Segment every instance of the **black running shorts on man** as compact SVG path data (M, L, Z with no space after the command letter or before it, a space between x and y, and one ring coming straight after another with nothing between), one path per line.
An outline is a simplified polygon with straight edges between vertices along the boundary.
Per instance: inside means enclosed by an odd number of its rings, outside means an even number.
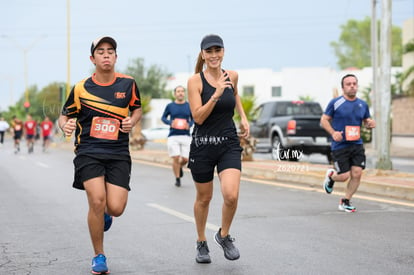
M332 150L332 155L336 171L340 174L350 171L351 166L358 166L365 170L366 161L365 150L362 144L354 144L352 145L348 145L347 147L333 151Z

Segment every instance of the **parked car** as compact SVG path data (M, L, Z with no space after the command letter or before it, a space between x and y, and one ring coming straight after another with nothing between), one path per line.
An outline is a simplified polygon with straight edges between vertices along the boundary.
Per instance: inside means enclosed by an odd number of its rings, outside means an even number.
M151 128L143 129L141 132L146 139L148 140L152 140L167 139L169 132L169 127L153 127L155 128Z
M295 161L299 160L303 154L308 155L314 153L320 153L326 155L330 163L332 160L331 155L330 138L329 134L321 127L320 120L322 113L322 109L319 103L315 102L295 101L270 101L262 104L255 110L255 114L250 126L250 133L257 140L256 148L268 150L272 153L272 159Z

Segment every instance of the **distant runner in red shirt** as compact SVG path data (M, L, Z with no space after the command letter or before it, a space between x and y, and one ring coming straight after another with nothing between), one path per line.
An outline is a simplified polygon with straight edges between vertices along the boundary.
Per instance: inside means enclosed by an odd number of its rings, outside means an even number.
M42 133L43 141L43 151L44 153L47 149L49 147L52 135L53 124L50 120L48 116L45 116L44 120L40 123Z
M29 115L28 113L26 122L24 123L24 127L26 135L27 144L28 148L28 153L32 153L34 148L34 140L36 133L36 121L34 120L30 114Z

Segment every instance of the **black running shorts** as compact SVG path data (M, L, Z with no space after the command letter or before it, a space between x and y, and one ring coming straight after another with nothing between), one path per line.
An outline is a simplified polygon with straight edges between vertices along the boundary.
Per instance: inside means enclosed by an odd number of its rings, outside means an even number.
M83 183L87 180L98 177L103 176L105 177L105 181L124 188L130 191L129 181L130 183L131 163L130 156L106 155L77 155L73 160L75 171L73 186L74 188L83 190L85 189Z
M350 145L348 147L332 151L332 155L334 163L335 168L339 174L345 173L351 170L351 166L358 166L365 170L366 163L366 159L365 152L364 148L362 144L356 144Z
M232 142L228 142L216 145L212 144L197 146L193 144L191 146L188 168L190 167L193 180L198 183L204 183L212 181L214 176L214 168L217 167L217 174L226 169L233 168L241 170L241 155L242 149L239 142Z

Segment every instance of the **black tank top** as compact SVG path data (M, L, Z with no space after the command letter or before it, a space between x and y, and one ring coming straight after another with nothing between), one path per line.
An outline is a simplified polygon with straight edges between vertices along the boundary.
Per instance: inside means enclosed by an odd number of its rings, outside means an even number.
M215 106L208 118L200 125L196 123L193 132L193 138L199 139L201 138L211 140L226 140L230 138L237 138L237 134L233 119L235 104L234 88L226 88L223 93L218 102L215 103ZM200 76L202 81L202 89L201 96L203 105L209 101L214 93L216 88L209 84L206 79L203 72L200 72Z

